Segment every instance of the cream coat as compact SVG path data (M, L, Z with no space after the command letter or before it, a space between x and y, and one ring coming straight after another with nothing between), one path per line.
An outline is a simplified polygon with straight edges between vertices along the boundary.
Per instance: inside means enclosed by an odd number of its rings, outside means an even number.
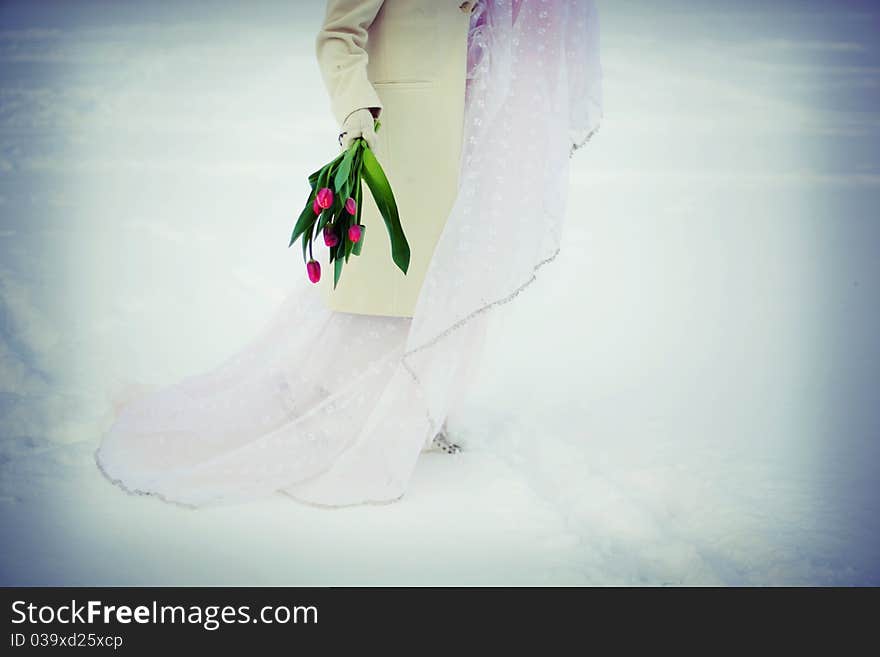
M363 197L362 223L367 227L361 256L352 256L344 267L338 287L333 290L333 274L322 245L322 292L330 309L354 313L411 317L428 265L456 196L462 140L469 18L474 3L457 0L328 0L325 20L315 42L318 63L330 97L332 111L339 125L355 109L370 108L381 121L376 152L395 193L403 229L412 251L408 273L404 275L391 260L389 239L382 219L365 185Z

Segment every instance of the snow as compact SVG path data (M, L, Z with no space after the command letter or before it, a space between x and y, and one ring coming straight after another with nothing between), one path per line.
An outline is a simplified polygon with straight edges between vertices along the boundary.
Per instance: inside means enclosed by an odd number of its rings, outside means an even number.
M166 383L219 362L260 329L303 268L285 244L310 171L335 152L335 129L312 52L323 3L136 3L5 3L0 10L0 214L0 445L1 583L5 585L239 584L266 585L420 584L880 585L878 483L880 460L880 280L878 54L871 31L878 10L854 2L832 13L817 2L726 5L692 0L655 7L649 2L601 3L607 120L593 142L575 156L564 251L529 290L493 314L488 347L468 400L449 426L465 453L423 455L406 496L396 504L331 510L311 508L280 495L264 501L195 511L124 493L102 478L91 457L107 420L109 391L126 380Z

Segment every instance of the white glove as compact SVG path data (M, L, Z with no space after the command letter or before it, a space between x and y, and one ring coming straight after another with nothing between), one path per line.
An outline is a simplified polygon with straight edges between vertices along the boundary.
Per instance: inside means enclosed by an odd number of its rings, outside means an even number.
M347 150L355 138L361 137L364 138L371 150L376 151L378 145L376 135L374 128L374 118L370 109L366 108L362 108L354 111L349 114L344 121L342 126L339 140L343 150Z

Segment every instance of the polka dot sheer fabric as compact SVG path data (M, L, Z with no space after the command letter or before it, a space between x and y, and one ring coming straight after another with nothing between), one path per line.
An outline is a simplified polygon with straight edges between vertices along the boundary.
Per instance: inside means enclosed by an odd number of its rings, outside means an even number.
M418 458L460 401L482 353L490 310L513 300L558 253L566 204L569 159L597 129L601 118L601 76L598 51L598 19L592 0L489 0L475 4L469 33L465 120L459 192L431 261L413 318L370 316L329 311L317 290L304 279L295 283L271 320L251 342L220 366L143 395L124 404L95 454L100 471L124 490L192 507L239 502L280 493L306 503L330 506L392 502L403 497Z

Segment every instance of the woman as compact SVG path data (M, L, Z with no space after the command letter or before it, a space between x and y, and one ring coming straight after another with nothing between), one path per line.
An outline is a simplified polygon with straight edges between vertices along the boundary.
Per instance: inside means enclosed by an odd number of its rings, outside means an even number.
M365 194L362 220L370 246L346 264L345 273L334 290L331 275L322 280L323 293L330 308L347 312L412 318L424 275L457 193L464 116L469 23L475 3L458 0L328 0L324 22L315 42L319 67L328 90L334 116L341 125L340 144L345 149L356 137L363 136L379 158L392 186L412 254L406 276L394 264L389 256L390 242L381 217L370 195ZM378 133L372 128L376 117L383 123Z
M332 506L396 501L403 495L420 452L433 441L460 399L460 392L481 349L488 311L515 298L558 253L567 192L569 157L599 128L601 100L597 15L592 0L489 0L469 6L460 167L454 199L439 234L412 228L419 245L437 240L422 274L413 278L418 287L409 318L406 297L368 283L373 270L365 270L361 279L348 266L343 277L355 285L336 298L318 294L304 279L289 295L264 331L241 352L219 367L126 404L95 456L101 471L126 490L192 506L241 501L281 491L300 501ZM346 140L369 128L369 122L351 123L347 106L334 104ZM395 107L379 94L360 109ZM391 184L405 196L407 188L397 167ZM427 152L416 162L400 163L411 172L431 158ZM405 232L416 221L402 214ZM386 0L388 11L405 0ZM412 37L404 20L395 27ZM379 145L379 158L394 157ZM356 83L370 97L366 81ZM369 241L382 231L367 231Z

